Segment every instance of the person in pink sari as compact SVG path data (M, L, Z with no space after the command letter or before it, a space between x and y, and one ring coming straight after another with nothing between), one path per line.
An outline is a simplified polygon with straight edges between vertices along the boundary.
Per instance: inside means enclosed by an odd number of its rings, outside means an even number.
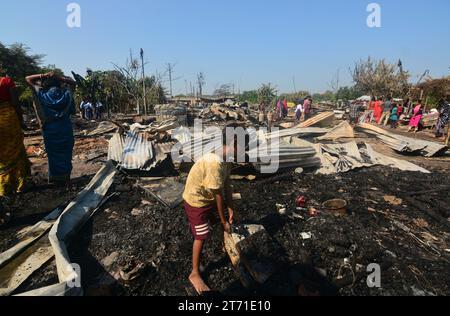
M284 98L283 105L283 118L286 118L288 116L289 110L287 100L288 99Z
M277 115L279 119L282 119L283 117L283 106L280 98L277 103Z
M420 99L419 101L415 108L414 107L413 116L410 121L409 125L409 129L408 131L415 129L416 133L419 129L420 123L422 119L423 115L422 103Z

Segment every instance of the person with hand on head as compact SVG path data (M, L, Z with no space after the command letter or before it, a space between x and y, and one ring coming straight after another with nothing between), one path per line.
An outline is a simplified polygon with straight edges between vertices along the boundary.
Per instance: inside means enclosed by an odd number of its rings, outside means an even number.
M75 106L73 96L71 91L65 85L74 87L76 83L73 79L62 76L58 76L53 72L48 72L50 73L33 75L26 78L27 83L33 88L35 103L35 108L42 130L46 152L48 157L49 183L67 187L69 183L72 169L72 157L74 142L73 128L70 115L75 114Z

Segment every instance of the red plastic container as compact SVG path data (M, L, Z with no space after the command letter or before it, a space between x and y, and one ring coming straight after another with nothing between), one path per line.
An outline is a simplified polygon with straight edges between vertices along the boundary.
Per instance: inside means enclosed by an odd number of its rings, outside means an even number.
M306 204L306 197L302 196L299 196L296 201L297 207L301 208L305 208Z

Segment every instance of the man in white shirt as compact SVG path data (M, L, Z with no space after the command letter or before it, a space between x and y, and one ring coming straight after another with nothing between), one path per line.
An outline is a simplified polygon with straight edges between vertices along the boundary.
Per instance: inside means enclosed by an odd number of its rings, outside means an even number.
M100 120L102 119L103 105L99 100L95 105L95 118L96 120Z
M300 121L302 116L303 110L303 105L300 103L299 103L296 108L295 114L296 116L297 121Z
M88 102L85 102L84 105L86 119L90 121L91 120L93 120L93 111L94 109L92 104L89 100Z
M87 103L84 101L82 101L80 105L80 110L82 118L82 119L86 119L85 104Z

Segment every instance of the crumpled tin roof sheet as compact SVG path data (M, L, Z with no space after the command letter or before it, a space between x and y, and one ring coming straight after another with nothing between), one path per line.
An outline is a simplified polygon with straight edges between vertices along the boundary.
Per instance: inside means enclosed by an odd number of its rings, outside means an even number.
M147 163L153 158L153 150L151 142L147 141L142 134L135 132L128 132L125 141L123 154L122 165L123 169L134 170L143 169Z
M278 164L280 170L289 168L300 167L313 167L320 166L321 162L319 157L316 156L317 153L315 148L306 143L299 146L287 143L283 140L280 140L279 146L273 150L269 147L260 147L256 149L258 157L258 162L254 163L255 168L259 169L263 166Z
M448 149L444 144L408 137L384 130L376 126L369 124L366 123L358 125L364 132L375 135L380 140L387 145L393 149L399 152L412 153L419 153L423 156L428 157L432 157L441 153L442 153Z
M128 132L126 136L116 133L109 142L108 155L108 159L117 162L121 168L129 170L143 170L148 171L155 167L160 162L166 159L171 152L175 142L171 142L155 144L153 146L152 142L147 140L143 134L136 131Z
M108 160L111 160L118 163L122 162L124 149L124 137L119 133L115 133L111 139L110 138L108 149Z

